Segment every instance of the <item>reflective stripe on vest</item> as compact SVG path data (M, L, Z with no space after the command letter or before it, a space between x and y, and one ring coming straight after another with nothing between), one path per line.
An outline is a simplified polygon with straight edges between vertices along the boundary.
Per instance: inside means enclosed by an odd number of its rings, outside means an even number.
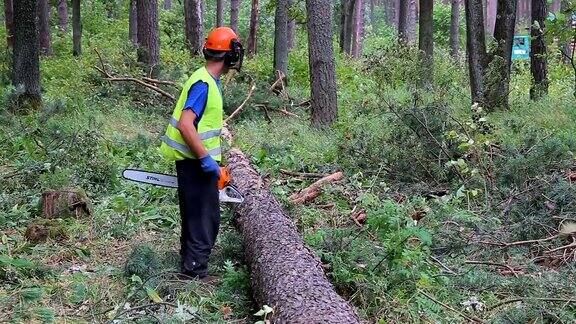
M217 129L215 130L208 131L201 133L199 133L199 136L201 140L206 140L212 138L217 137L221 135L221 129ZM173 117L171 117L170 121L170 125L171 125L176 128L178 128L178 121Z
M162 141L166 144L172 148L177 150L185 154L189 155L193 154L192 153L187 145L179 143L169 138L165 135L161 137L161 141ZM207 151L210 156L217 156L221 154L222 152L221 147L218 147Z

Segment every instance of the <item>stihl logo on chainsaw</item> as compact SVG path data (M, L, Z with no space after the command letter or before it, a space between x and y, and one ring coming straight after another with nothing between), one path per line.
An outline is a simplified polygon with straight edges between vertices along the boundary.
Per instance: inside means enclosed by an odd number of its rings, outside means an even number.
M178 188L178 180L176 176L172 175L150 172L132 169L125 169L122 174L125 179L136 182L172 188ZM238 190L230 184L231 180L229 172L226 168L221 168L221 176L218 183L220 202L243 203L244 199Z

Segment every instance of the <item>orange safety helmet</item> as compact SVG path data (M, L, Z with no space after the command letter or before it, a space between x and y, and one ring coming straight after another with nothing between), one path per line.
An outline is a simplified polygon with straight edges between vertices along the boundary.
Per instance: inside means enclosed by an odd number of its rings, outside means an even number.
M209 50L218 51L228 51L232 50L232 41L238 41L238 37L232 29L228 27L219 27L212 30L208 35L205 42L204 48Z
M239 71L241 69L244 53L243 48L236 33L230 27L218 27L211 31L208 35L205 42L203 50L204 54L207 59L211 58L212 59L224 60L226 66L229 68L235 69Z

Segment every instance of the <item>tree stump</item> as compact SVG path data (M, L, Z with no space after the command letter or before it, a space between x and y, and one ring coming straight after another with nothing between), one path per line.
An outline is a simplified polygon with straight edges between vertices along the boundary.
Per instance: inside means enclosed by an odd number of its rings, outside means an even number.
M240 150L232 149L227 153L228 166L235 184L244 196L246 200L234 210L238 214L237 224L245 239L246 257L251 273L251 281L255 299L261 305L268 305L274 309L272 322L283 323L358 323L359 319L354 308L335 292L334 288L325 275L319 259L305 246L295 225L285 213L276 199L264 185L258 173L250 165L249 161Z
M80 190L65 190L63 191L51 191L43 193L42 196L43 218L49 219L62 218L75 218L79 219L91 215L91 205L84 191Z

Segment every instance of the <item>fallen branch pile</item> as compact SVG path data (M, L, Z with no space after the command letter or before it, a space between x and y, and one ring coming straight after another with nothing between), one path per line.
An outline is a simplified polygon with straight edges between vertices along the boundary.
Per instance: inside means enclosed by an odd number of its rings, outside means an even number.
M256 300L261 305L265 304L274 308L273 322L288 323L358 323L359 319L353 307L335 292L334 288L325 275L320 261L304 244L293 222L284 212L276 199L265 186L260 176L250 165L249 161L240 150L232 149L228 153L229 168L235 183L245 198L245 202L236 208L238 226L245 239L247 261L251 271L252 286Z

